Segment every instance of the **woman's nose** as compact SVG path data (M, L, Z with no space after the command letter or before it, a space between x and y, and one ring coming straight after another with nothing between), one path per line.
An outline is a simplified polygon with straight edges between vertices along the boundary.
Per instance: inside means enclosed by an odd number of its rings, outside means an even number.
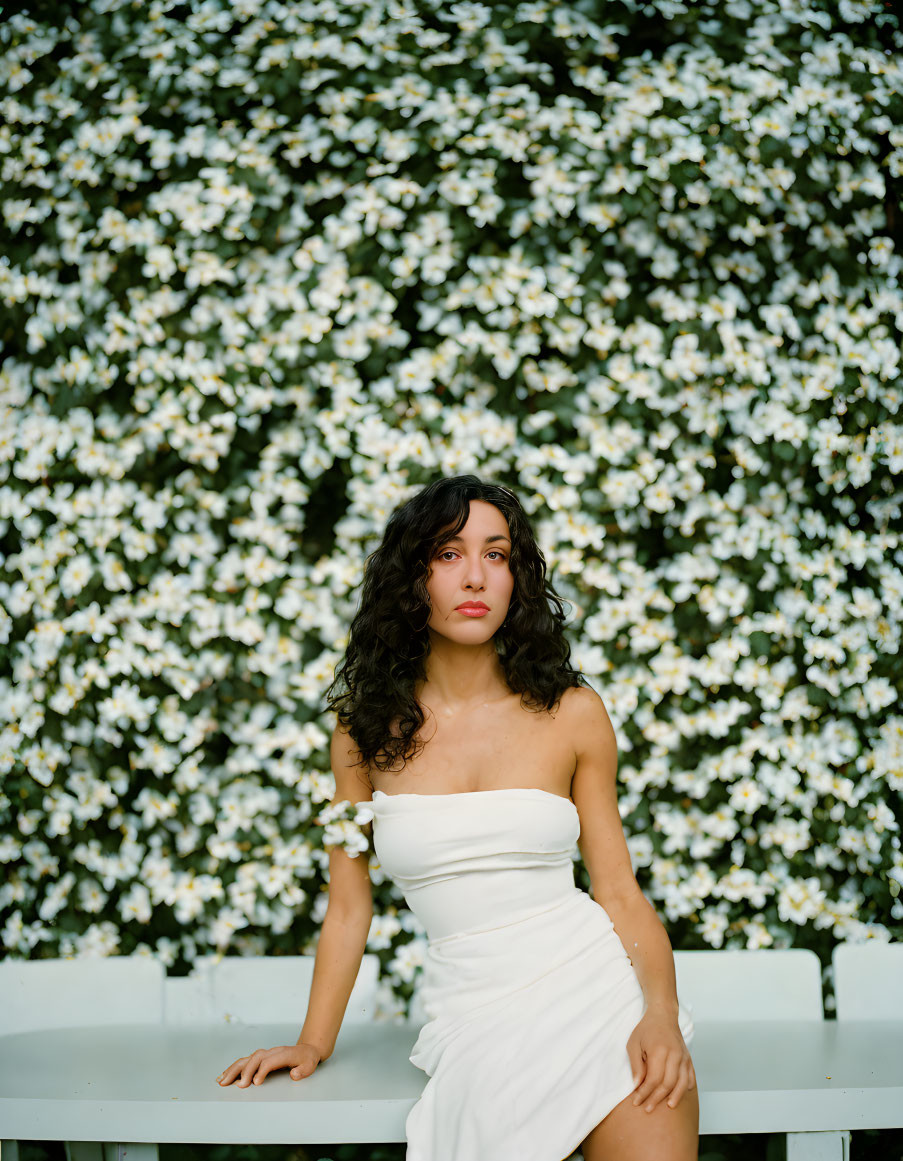
M467 570L467 583L474 587L484 587L485 579L484 566L482 561L478 561L470 564Z

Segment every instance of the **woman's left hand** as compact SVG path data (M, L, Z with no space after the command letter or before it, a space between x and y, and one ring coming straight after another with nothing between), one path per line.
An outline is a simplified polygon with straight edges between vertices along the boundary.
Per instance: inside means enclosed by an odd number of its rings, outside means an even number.
M663 1100L667 1099L668 1106L674 1108L688 1090L697 1087L694 1067L675 1016L647 1010L628 1039L627 1050L636 1083L633 1100L635 1106L645 1103L646 1111L650 1112Z

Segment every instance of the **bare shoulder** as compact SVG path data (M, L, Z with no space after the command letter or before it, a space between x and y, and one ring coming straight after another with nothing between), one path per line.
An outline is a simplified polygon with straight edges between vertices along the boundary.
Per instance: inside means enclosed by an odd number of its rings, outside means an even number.
M616 750L615 732L602 698L594 689L588 686L574 686L566 690L561 697L561 713L562 723L571 735L578 758L583 753Z
M336 798L354 802L366 801L372 799L372 786L369 779L367 765L363 762L358 748L346 727L337 721L330 740L330 762L336 785Z
M586 685L568 687L561 696L561 708L568 707L569 712L587 712L598 711L599 707L605 708L601 696L591 687Z

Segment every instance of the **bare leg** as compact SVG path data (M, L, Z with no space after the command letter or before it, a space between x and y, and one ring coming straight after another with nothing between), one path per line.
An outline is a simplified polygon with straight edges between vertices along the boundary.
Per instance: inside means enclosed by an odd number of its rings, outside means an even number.
M685 1093L675 1108L669 1108L666 1101L660 1102L651 1113L646 1113L643 1106L633 1106L633 1092L618 1104L585 1138L581 1147L585 1161L698 1161L698 1094L695 1088Z

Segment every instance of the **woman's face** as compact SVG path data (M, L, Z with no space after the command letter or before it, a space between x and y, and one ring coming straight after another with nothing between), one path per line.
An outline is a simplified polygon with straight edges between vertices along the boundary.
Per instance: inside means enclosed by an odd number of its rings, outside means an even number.
M501 625L507 613L515 580L510 570L511 540L507 521L499 509L486 501L474 500L469 503L468 520L457 536L440 542L431 563L426 585L431 601L430 628L441 635L457 642L472 644L488 641ZM461 609L469 603L483 604L489 611L471 614Z

